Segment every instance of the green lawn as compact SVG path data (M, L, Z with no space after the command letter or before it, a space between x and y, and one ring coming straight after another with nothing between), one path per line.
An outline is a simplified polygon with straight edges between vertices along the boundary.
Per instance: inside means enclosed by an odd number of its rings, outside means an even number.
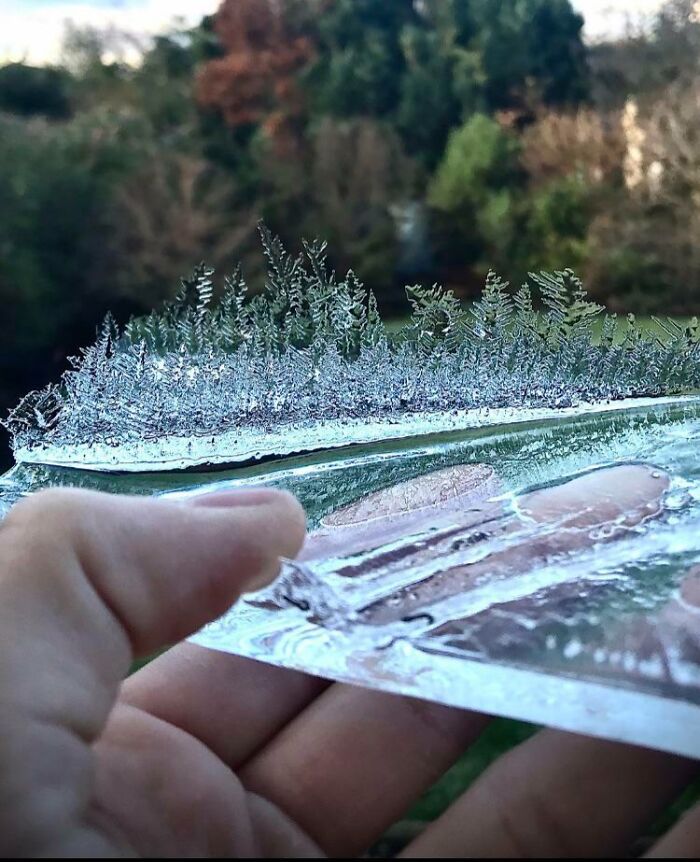
M503 753L529 738L538 729L534 725L503 719L495 719L487 728L476 742L444 776L434 787L430 789L414 807L406 817L410 820L428 822L438 817L450 804L459 795Z
M637 326L644 331L663 334L663 332L659 326L651 316L635 316ZM409 317L399 317L386 321L386 328L391 333L396 333L411 320ZM672 317L673 321L682 326L689 324L692 318L688 317ZM602 327L602 317L600 317L594 322L593 329L594 334L599 334ZM626 319L624 315L618 315L619 326L623 332L626 324ZM663 321L666 319L662 314L657 317Z

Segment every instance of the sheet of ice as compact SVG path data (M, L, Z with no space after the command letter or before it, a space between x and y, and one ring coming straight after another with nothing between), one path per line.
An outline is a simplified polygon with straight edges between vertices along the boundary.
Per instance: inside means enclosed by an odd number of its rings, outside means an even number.
M700 465L700 407L696 405L604 420L587 418L501 437L496 435L355 459L353 463L301 467L306 500L311 500L331 474L345 475L348 490L311 507L315 530L299 561L288 564L272 589L250 597L192 639L202 645L353 683L700 757ZM371 477L358 486L350 478L358 470ZM594 491L603 476L605 495ZM424 506L430 493L438 505ZM568 495L569 509L556 494Z
M102 473L36 464L19 465L0 482L0 509L24 494L49 485L70 484L128 493L167 494L177 499L202 490L260 483L290 489L304 502L315 537L269 592L245 598L237 607L193 638L203 645L335 679L700 757L700 646L698 566L700 562L700 399L636 404L624 410L586 413L381 443L205 473ZM612 466L629 471L615 474L613 499L622 508L592 522L567 523L567 519L601 512L601 499L591 505L590 489L575 496L583 505L546 507L533 520L530 493L545 488L543 500ZM623 496L638 480L640 470L649 484L638 497Z
M129 493L185 495L202 489L260 483L289 488L301 498L316 531L301 557L266 594L250 597L196 636L197 643L331 678L700 756L699 596L700 534L700 321L662 323L651 333L602 313L570 271L535 275L516 293L491 273L480 299L467 308L442 289L407 288L413 315L398 336L383 326L374 298L350 271L343 279L327 269L323 244L307 244L303 255L293 258L263 229L268 276L264 294L249 299L240 272L229 279L217 305L209 269L199 267L172 304L121 329L110 318L58 384L27 395L6 420L18 465L0 481L0 517L17 498L43 487L68 484ZM612 477L614 495L596 498L594 488L601 475Z
M588 413L599 414L679 403L679 397L647 399L623 399L618 401L582 403L575 407L503 408L478 408L430 413L406 413L394 416L316 420L311 418L294 422L281 422L275 427L258 426L240 427L213 435L171 435L156 439L134 439L128 442L52 443L48 440L33 446L17 446L14 454L18 463L60 466L96 471L153 472L190 469L203 466L234 465L271 457L334 449L383 441L407 439L448 432L534 422L546 419L563 419Z

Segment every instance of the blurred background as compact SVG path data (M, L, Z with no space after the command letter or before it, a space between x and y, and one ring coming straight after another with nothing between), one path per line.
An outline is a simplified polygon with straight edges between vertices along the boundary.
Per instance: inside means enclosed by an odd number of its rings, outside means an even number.
M263 273L255 228L260 218L295 249L302 236L327 238L334 267L354 269L375 292L386 316L405 314L404 284L442 282L467 301L477 293L490 267L517 284L533 269L574 267L596 298L613 310L683 315L700 308L700 1L685 0L271 0L0 0L0 412L26 392L58 377L70 355L94 337L95 328L109 308L122 321L173 296L181 276L203 259L225 272L241 259L251 285L262 287Z

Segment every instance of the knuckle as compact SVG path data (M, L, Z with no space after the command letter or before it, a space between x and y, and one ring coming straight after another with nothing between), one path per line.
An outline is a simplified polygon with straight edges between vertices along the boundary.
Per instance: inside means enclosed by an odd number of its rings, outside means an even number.
M15 534L26 535L29 540L36 541L42 538L51 538L56 539L75 536L83 514L86 510L85 493L77 490L56 488L39 491L16 503L6 517L3 525L6 531Z
M47 518L52 520L57 517L64 516L68 509L74 505L74 492L66 489L49 489L38 491L23 499L14 505L7 516L6 522L18 525L32 525L45 522Z

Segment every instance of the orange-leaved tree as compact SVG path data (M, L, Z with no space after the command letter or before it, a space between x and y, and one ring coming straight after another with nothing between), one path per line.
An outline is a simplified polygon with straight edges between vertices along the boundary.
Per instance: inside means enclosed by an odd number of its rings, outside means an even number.
M311 4L308 0L223 0L216 16L215 29L224 54L203 65L197 80L197 97L200 105L218 112L229 127L261 125L273 138L281 138L303 113L303 99L297 80L299 72L313 58L314 46L309 27Z

